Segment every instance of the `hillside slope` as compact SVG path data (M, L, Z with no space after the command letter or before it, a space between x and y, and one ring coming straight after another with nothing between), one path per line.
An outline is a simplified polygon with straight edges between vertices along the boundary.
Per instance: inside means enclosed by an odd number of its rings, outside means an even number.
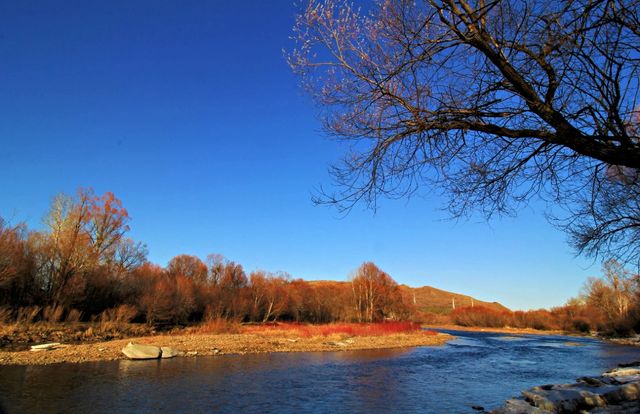
M497 302L487 302L476 299L470 296L446 291L429 286L414 288L404 285L399 285L402 291L415 305L420 310L424 312L443 314L447 314L451 312L454 306L457 308L475 306L480 306L491 309L501 311L508 311L509 309Z
M416 288L405 285L399 285L400 289L403 295L410 303L414 303L418 310L428 313L447 314L453 310L453 305L457 308L473 306L480 306L494 310L503 311L509 311L509 309L497 302L487 302L479 300L470 296L438 289L430 286L425 286ZM350 282L326 280L309 281L311 285L321 286L345 287Z

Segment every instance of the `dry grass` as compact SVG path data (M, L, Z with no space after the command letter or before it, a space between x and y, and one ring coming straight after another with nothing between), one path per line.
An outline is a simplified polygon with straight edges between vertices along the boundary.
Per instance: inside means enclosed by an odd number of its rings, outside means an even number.
M25 325L33 323L41 312L42 308L38 306L33 306L29 307L22 307L18 309L16 318L15 322L18 324L23 324Z
M121 305L116 308L107 309L101 313L100 317L100 321L104 323L105 322L128 323L132 321L136 316L138 312L134 306L128 305Z
M82 317L82 312L81 312L76 309L71 309L68 313L65 319L65 322L72 323L76 323L80 321Z
M409 322L383 322L379 323L336 323L317 325L289 323L264 324L258 325L244 326L242 332L257 334L287 334L305 338L318 337L327 337L336 335L353 337L356 336L385 336L406 333L417 333L422 329L420 324ZM431 335L435 335L435 332L427 331L423 331L424 334Z
M52 323L57 323L61 321L65 310L63 307L58 305L59 306L47 306L43 309L42 316L42 321Z
M202 323L196 327L191 329L194 333L203 334L223 334L240 333L241 328L239 323L220 318L216 318Z
M2 307L1 309L0 307L0 325L7 323L11 319L12 313L10 308L6 307Z

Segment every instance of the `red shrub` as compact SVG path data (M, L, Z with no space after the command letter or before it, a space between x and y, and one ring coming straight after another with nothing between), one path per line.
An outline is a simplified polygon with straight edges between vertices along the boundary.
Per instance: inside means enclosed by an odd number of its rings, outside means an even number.
M272 324L265 324L245 327L245 331L251 333L280 332L290 332L302 337L323 336L328 336L336 334L350 336L381 336L402 333L410 333L422 330L420 324L409 322L404 322L394 321L392 322L366 323L336 323L320 325L309 325L294 323ZM436 334L435 332L425 331L425 334L432 335Z

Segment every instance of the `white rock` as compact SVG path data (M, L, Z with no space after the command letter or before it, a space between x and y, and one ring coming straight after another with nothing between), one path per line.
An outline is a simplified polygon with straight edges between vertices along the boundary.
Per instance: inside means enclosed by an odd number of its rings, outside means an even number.
M617 368L610 371L604 373L603 376L614 377L621 376L640 375L640 369L633 367L628 367L624 368Z
M124 355L131 359L155 359L159 358L161 354L161 350L159 347L150 345L143 345L130 343L122 349Z
M61 346L61 344L56 342L52 343L48 343L36 345L31 346L31 351L41 351L54 349Z
M161 347L161 358L172 358L177 356L181 354L181 352L174 348L168 347Z

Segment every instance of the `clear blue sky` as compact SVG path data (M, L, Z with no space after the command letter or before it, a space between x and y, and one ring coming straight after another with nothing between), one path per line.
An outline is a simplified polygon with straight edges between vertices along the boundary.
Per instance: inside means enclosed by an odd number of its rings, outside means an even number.
M438 209L444 204L436 197L384 202L376 214L361 207L342 219L335 209L314 206L310 199L314 187L331 184L326 169L345 149L322 135L316 115L317 109L299 89L283 58L282 49L287 47L296 9L289 1L204 2L200 1L99 2L0 1L0 216L13 222L25 221L33 228L39 229L52 197L59 192L74 193L78 187L93 187L97 192L114 191L131 214L132 237L148 244L150 260L164 266L173 255L220 253L248 269L282 270L306 279L344 279L364 261L372 260L399 282L414 286L429 285L503 303L514 310L559 305L576 294L587 276L601 273L598 263L575 257L561 234L543 219L541 208L524 210L517 218L491 221L451 222Z

